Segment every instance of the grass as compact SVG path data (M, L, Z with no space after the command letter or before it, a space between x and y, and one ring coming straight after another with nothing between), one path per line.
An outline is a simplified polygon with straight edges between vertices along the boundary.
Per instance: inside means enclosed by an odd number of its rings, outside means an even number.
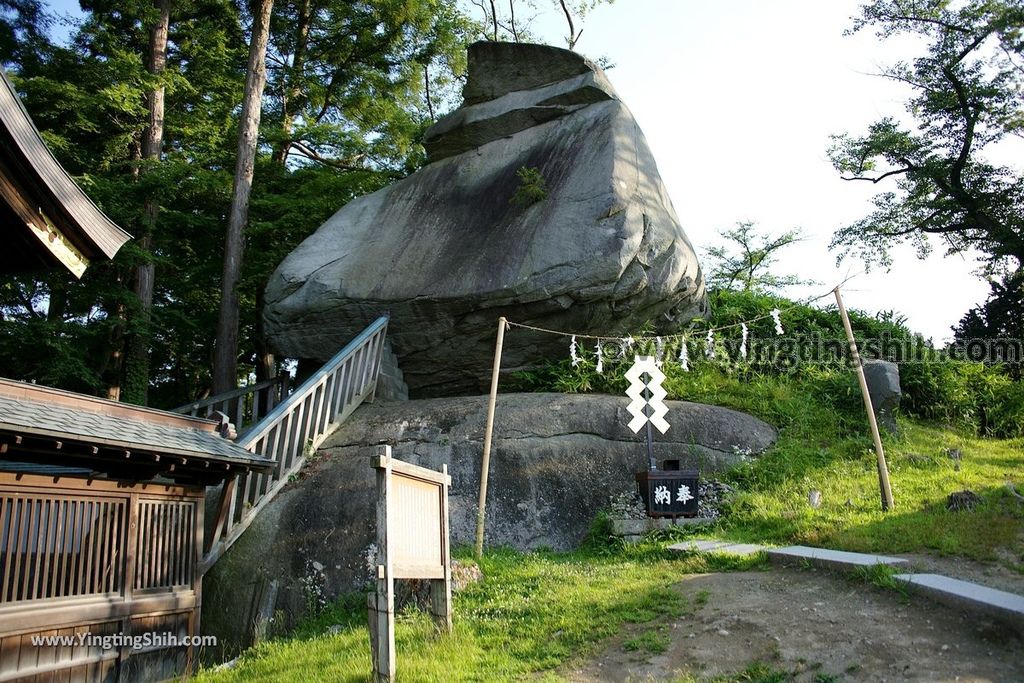
M428 615L415 611L402 612L396 622L396 641L401 681L516 681L541 671L549 673L572 658L585 656L628 624L644 625L644 631L634 642L638 651L653 653L667 647L667 637L657 630L657 623L696 610L709 599L706 593L686 596L674 587L685 574L757 567L760 561L673 555L664 551L660 544L650 543L637 547L602 553L590 551L562 554L498 551L486 554L480 565L487 580L456 594L454 608L458 616L452 636L436 637ZM366 681L370 665L364 595L338 602L329 611L304 625L290 638L268 642L245 652L235 669L199 672L196 681ZM342 627L335 635L325 633L333 623Z
M658 654L666 652L671 642L670 636L660 629L654 629L645 631L638 635L623 642L623 649L632 652L641 652L649 654Z
M1021 446L1012 442L966 438L932 427L903 422L901 437L887 441L886 452L895 503L893 511L881 512L875 452L857 447L825 447L821 455L797 460L791 456L805 447L784 434L777 448L742 477L743 491L736 500L726 529L737 538L752 541L807 544L855 551L896 553L928 550L986 561L1001 559L1000 551L1009 551L1011 562L1024 569L1024 518L1021 507L1005 488L1005 482L1021 475ZM944 509L947 495L968 488L982 496L983 504L971 512L952 513ZM943 451L953 447L961 448L965 456L959 470ZM811 489L822 491L822 504L812 509L806 499Z

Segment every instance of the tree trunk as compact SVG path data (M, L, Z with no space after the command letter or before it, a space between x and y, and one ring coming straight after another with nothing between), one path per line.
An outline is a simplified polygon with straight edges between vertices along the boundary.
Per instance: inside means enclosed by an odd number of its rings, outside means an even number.
M237 359L239 312L239 298L237 290L244 249L244 228L247 221L261 111L261 102L266 81L265 57L269 35L269 26L273 0L257 0L254 4L253 22L245 90L242 106L237 157L229 219L225 241L220 307L217 327L213 374L213 393L229 391L237 387Z
M255 328L256 360L255 374L257 383L277 377L277 366L275 356L267 343L263 315L263 311L265 307L265 283L257 290L255 298L256 310ZM269 395L264 392L263 397L264 404L260 406L260 412L265 415L269 410ZM260 400L260 395L256 394L255 400Z
M151 322L155 276L155 266L151 259L135 267L134 292L137 299L136 317L132 325L132 334L128 337L125 357L124 400L142 405L147 405L150 370ZM164 110L165 90L162 84L158 84L147 96L149 121L143 136L141 153L143 162L160 160L164 130ZM159 12L159 18L150 33L150 58L149 73L158 77L162 75L166 68L170 10L171 0L156 0L155 5ZM151 257L154 230L160 207L154 197L148 197L144 202L143 232L137 243L147 257Z
M272 159L275 163L285 164L292 143L291 136L293 128L293 120L298 112L303 92L298 82L304 71L313 11L311 0L303 0L299 4L295 35L295 45L291 66L285 73L282 88L281 99L283 140L274 149Z

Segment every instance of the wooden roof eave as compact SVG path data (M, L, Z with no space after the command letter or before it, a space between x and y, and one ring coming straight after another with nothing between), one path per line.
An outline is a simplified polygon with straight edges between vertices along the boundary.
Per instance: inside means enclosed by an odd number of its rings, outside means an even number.
M247 473L252 470L265 471L272 467L273 463L252 462L218 456L187 456L149 449L132 450L111 444L104 444L92 439L61 438L28 430L8 431L0 431L0 459L75 467L86 467L119 480L138 482L149 482L162 477L185 483L197 483L203 485L214 485L231 476Z
M59 207L62 211L45 217L52 222L86 255L112 258L131 235L118 226L105 215L80 188L60 165L47 147L5 73L0 69L0 122L16 166L31 172L22 180L29 190L42 196L34 197L35 203Z

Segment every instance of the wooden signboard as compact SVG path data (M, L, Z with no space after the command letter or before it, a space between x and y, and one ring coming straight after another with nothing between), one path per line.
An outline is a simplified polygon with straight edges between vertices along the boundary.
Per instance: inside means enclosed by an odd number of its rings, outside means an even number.
M439 472L393 459L390 446L383 446L381 455L371 458L371 464L377 471L377 545L378 549L377 590L368 596L369 624L374 682L390 682L395 678L394 605L394 579L430 579L430 610L440 633L450 633L452 626L448 510L448 489L451 481L445 464Z

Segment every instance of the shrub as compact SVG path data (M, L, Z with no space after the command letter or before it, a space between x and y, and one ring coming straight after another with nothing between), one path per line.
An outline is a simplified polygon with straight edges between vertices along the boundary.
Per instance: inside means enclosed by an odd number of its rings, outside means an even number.
M753 292L714 291L709 295L712 315L691 325L690 371L683 371L673 355L667 355L662 367L668 398L718 404L750 412L779 426L794 418L770 399L798 390L812 397L816 406L832 411L835 420L860 419L863 410L861 396L847 356L845 331L835 309L799 305L782 298ZM1024 384L1012 380L1002 367L951 359L914 333L892 312L874 317L851 310L851 322L862 356L890 359L899 364L903 394L902 412L983 435L1012 437L1024 435ZM628 384L624 377L630 363L605 361L603 373L597 373L593 349L580 349L580 362L574 367L568 358L550 362L536 369L515 374L507 387L512 390L623 394ZM703 329L734 325L749 320L749 358L740 359L738 329L716 336L718 358L712 364L703 357ZM776 307L783 310L784 336L777 336L769 312ZM654 354L653 343L638 344L633 353ZM649 329L635 332L637 337L651 335Z

